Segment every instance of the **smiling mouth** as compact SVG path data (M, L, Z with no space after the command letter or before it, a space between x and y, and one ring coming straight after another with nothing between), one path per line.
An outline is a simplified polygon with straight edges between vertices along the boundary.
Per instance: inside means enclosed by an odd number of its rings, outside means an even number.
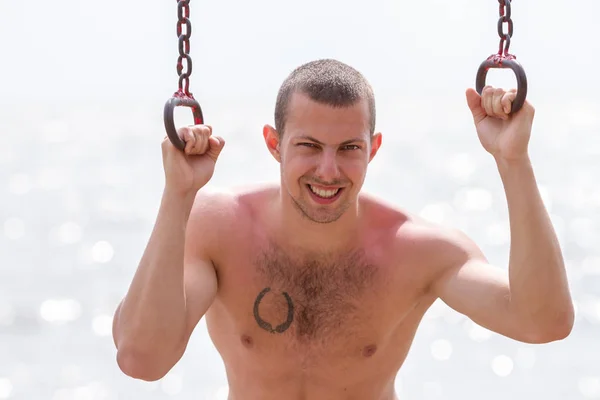
M334 197L341 189L342 188L333 189L329 189L325 190L317 188L309 184L308 186L311 191L316 195L322 198L327 199Z
M342 192L343 188L328 189L324 189L313 186L314 185L306 184L307 187L315 199L321 200L325 202L330 202L336 199L339 195Z

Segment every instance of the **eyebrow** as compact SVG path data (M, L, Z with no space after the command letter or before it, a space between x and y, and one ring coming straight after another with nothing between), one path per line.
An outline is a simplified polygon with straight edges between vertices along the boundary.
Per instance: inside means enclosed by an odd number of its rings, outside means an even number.
M316 143L322 145L326 144L310 136L300 136L296 138L299 139L308 140ZM341 143L340 144L340 145L344 145L352 143L361 142L365 143L364 142L366 141L362 138L352 138L354 139L347 140Z

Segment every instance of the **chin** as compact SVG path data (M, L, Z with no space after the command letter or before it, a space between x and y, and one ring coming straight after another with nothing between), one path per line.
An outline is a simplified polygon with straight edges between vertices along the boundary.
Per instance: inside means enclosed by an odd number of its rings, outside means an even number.
M302 187L302 192L299 197L293 199L296 207L304 217L314 222L322 224L332 223L338 221L347 211L351 204L347 198L348 187L340 188L334 195L333 193L327 198L320 197L313 192L308 185L304 184Z

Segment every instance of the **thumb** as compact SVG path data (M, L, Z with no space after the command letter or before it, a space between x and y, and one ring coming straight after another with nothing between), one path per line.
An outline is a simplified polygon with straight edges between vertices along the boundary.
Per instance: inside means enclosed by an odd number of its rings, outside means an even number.
M486 113L484 109L481 105L481 97L475 89L469 88L466 92L466 97L468 106L472 113L475 123L478 123L486 117Z
M223 138L214 136L210 136L208 140L209 142L209 149L207 153L206 154L216 162L217 159L223 148L225 144L225 142Z

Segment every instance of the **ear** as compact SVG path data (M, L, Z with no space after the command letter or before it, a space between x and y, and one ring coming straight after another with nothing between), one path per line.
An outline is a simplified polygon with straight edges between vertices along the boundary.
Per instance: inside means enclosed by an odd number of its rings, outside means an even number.
M382 134L380 133L376 133L372 136L371 141L371 150L369 158L369 162L373 160L373 159L377 153L381 145L382 141Z
M265 125L263 128L263 136L266 144L269 151L278 162L281 162L279 135L275 128L269 125Z

